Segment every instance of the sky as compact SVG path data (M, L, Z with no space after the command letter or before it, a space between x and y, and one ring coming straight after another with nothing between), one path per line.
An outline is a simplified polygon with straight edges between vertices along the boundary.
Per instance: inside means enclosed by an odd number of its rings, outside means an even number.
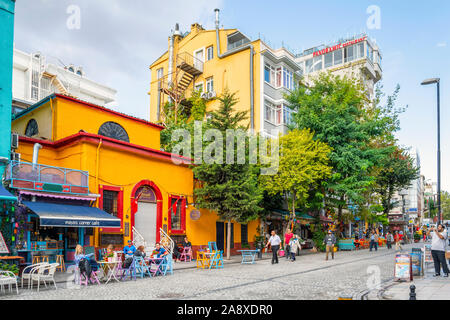
M168 37L177 22L182 32L189 31L191 23L198 22L208 29L214 28L214 8L220 8L220 25L226 28L237 28L253 40L260 38L274 48L285 46L296 53L321 44L327 44L343 37L365 32L379 45L382 54L383 88L386 94L392 93L398 83L401 87L397 104L408 108L400 117L401 129L397 134L400 145L418 150L421 163L421 172L428 180L437 181L437 115L436 86L420 86L423 79L441 77L441 189L450 191L450 129L449 124L450 58L450 1L446 0L390 0L384 1L348 0L344 1L328 0L317 1L287 0L272 1L260 0L173 0L169 1L139 0L18 0L16 4L15 25L15 47L26 52L40 52L50 60L57 57L66 65L82 66L87 78L109 86L117 90L117 102L112 108L119 111L145 119L149 119L149 92L150 76L149 65L168 49ZM73 20L75 11L71 11L73 4L79 11L79 20ZM380 11L370 11L371 7Z

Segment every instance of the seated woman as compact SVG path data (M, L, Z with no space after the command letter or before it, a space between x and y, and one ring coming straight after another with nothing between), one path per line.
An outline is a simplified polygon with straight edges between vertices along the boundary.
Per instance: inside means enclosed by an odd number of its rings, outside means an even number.
M114 257L114 253L113 246L112 244L109 244L106 249L106 253L104 257L104 260L107 260L108 258L112 258Z
M183 250L188 247L192 247L191 243L188 239L186 235L184 238L184 240L181 244ZM178 251L178 250L174 252L174 253L176 260L174 261L179 262L180 260L181 252Z
M155 250L153 250L151 257L152 258L161 258L168 255L168 252L162 247L161 247L160 243L156 243L155 246ZM158 265L162 263L163 259L160 259L160 260L153 261L155 260L150 260L149 264L151 267L151 263L153 263L158 266Z
M146 254L144 251L144 246L142 245L138 247L134 254L134 256L139 257L145 258Z

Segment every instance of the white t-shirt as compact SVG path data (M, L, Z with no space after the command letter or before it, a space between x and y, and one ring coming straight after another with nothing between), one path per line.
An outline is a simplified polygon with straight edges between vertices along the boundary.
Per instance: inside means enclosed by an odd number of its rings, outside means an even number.
M280 245L281 241L281 240L278 235L274 235L276 236L271 236L269 239L270 244L272 245L270 246Z
M439 233L445 238L443 239L442 239L437 235L437 231L435 231L431 234L432 236L431 250L444 251L446 250L446 244L447 234L446 230L443 231Z

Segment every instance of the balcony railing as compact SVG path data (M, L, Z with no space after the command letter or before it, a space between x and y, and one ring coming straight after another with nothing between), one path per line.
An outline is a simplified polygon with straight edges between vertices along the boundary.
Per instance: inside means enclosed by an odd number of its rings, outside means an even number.
M20 161L11 161L6 172L6 178L9 182L11 188L51 192L74 194L89 194L89 172L61 167L57 167Z

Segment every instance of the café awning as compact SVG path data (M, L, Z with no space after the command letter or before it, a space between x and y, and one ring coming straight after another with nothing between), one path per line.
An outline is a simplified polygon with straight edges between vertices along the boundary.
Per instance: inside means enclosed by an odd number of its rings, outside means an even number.
M74 205L43 202L37 202L23 201L23 204L40 217L40 226L67 227L113 227L121 228L121 220L100 209L93 207Z
M0 200L17 201L17 198L14 196L3 187L4 186L0 184Z

